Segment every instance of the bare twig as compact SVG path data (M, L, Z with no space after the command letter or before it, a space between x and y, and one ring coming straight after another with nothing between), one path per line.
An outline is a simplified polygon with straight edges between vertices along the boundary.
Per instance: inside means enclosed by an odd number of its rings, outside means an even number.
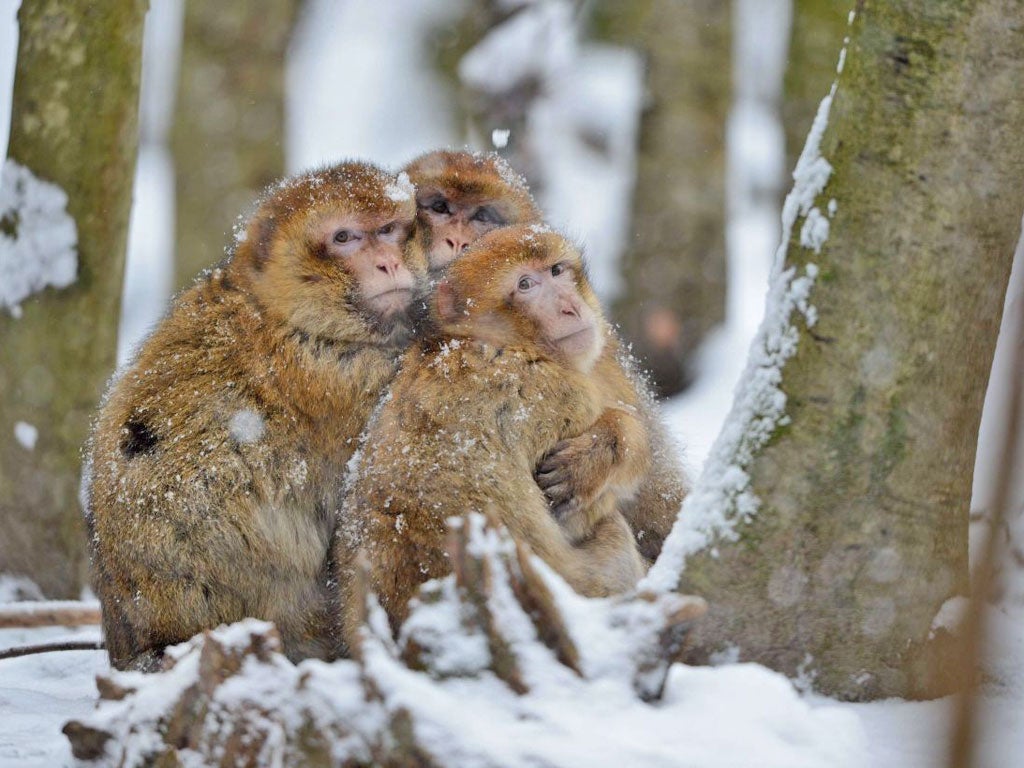
M104 641L69 641L16 647L0 651L0 660L19 657L28 655L45 653L57 651L90 650L105 650Z
M101 612L98 604L75 601L26 601L0 605L0 629L17 628L30 628L46 626L69 626L99 625L101 621Z
M995 565L998 560L1000 532L1009 516L1012 479L1018 462L1017 449L1021 418L1022 402L1021 383L1024 379L1024 302L1019 301L1007 308L1016 314L1012 372L1012 388L1007 409L1007 427L1004 436L996 482L996 491L985 542L971 580L971 597L963 631L964 640L960 662L960 671L968 682L967 687L957 696L948 765L952 768L969 768L974 764L977 720L977 668L981 659L986 631L985 612L994 577Z

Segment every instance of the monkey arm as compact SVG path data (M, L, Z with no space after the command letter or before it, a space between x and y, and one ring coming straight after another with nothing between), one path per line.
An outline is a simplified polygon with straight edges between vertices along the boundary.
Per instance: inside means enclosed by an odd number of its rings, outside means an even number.
M632 529L640 552L649 562L653 562L661 552L663 543L675 522L683 501L689 490L686 474L681 464L678 452L665 428L653 413L648 415L651 455L651 469L644 477L635 495L620 504L620 510Z
M592 512L603 508L593 503L606 492L618 499L631 498L650 469L652 457L645 427L635 410L630 408L607 408L591 426L580 435L559 442L537 467L536 480L548 499L554 514L568 529L574 538L584 538L596 521L593 514L584 515L585 519L573 520L588 510Z

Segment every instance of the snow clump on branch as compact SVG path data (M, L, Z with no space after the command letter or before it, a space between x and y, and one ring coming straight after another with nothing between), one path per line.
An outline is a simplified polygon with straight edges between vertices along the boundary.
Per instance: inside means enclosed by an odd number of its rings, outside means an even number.
M21 302L33 294L47 287L64 288L75 282L77 271L77 231L74 219L67 212L67 195L58 185L38 179L31 171L8 158L0 171L0 308L5 308L15 317L21 317Z

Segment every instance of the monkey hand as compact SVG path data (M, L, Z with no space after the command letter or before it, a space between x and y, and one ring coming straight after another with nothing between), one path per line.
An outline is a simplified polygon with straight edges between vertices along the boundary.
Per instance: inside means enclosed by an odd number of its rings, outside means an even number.
M573 540L587 538L600 516L596 514L601 506L594 503L607 488L609 476L617 460L614 442L597 432L589 431L577 437L561 441L540 461L535 474L536 481L546 497L553 514Z

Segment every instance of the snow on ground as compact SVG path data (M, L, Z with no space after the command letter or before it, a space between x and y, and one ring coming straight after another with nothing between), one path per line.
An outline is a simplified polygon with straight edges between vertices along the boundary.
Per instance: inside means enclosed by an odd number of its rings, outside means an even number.
M53 768L72 764L69 746L60 729L68 719L84 716L94 709L97 696L95 675L108 669L105 653L97 651L69 651L53 654L28 656L0 661L0 767L5 768ZM53 641L94 641L100 639L99 627L86 627L75 630L51 628L29 630L0 629L0 651L7 648Z
M820 736L835 727L849 739L835 746L840 760L866 768L930 768L944 764L950 701L914 703L894 701L849 705L807 694L797 695L784 678L754 665L725 664L711 669L675 669L669 679L667 704L653 720L640 719L634 710L609 709L607 719L579 720L568 732L544 736L568 762L576 758L575 743L596 727L610 732L608 738L643 747L655 726L683 741L690 734L706 747L694 764L705 766L739 765L733 746L749 739L766 756L791 755L788 765L836 765L820 748ZM385 164L400 164L422 150L455 142L457 133L445 116L455 112L415 62L422 49L402 31L443 18L437 4L402 0L402 11L372 0L313 0L291 63L292 113L304 115L304 122L289 123L289 164L294 169L345 156L370 156ZM733 208L727 236L730 250L728 324L706 342L700 357L700 376L689 394L665 405L666 419L684 446L691 473L696 476L727 412L763 307L770 257L779 240L779 215L764 203L776 165L766 148L779 143L781 133L755 104L735 113L728 139L756 178L739 181L761 191L751 206ZM78 651L0 660L0 767L70 765L69 746L59 730L65 721L91 712L96 696L94 676L108 669L103 652ZM1024 610L1013 606L989 612L994 639L990 669L995 679L981 701L987 728L982 733L985 766L1016 766L1024 752ZM139 169L138 230L161 233L154 241L170 242L169 163L157 129L152 152L144 148ZM13 22L18 0L0 0L0 94L10 94L17 34ZM0 630L0 649L48 640L97 639L98 627L77 629ZM983 426L975 498L985 505L995 459L988 447L1002 426L998 408L989 408ZM166 289L129 276L125 291L126 307L148 305L150 316L133 324L143 329L156 318ZM398 44L387 53L334 43L338 30L386 30ZM150 256L130 256L129 275L166 270L167 256L153 251ZM0 579L0 601L35 596L25 584ZM176 0L153 0L151 13L166 14L164 27L173 30ZM360 70L343 65L345 89L334 86L344 51L356 52ZM0 99L0 149L5 149L9 117L9 96ZM1010 301L1020 301L1024 279L1019 268L1012 280ZM994 379L988 402L1003 402L1006 388ZM996 368L1006 348L1012 341L1001 339ZM141 254L144 243L133 240L132 254ZM655 744L645 754L667 754ZM380 111L385 103L406 112ZM592 755L587 764L600 765L601 755ZM764 73L770 66L762 62L753 68ZM560 709L572 709L573 701L562 701ZM351 120L353 109L366 119ZM592 714L588 701L580 712ZM558 204L571 209L571 199Z

